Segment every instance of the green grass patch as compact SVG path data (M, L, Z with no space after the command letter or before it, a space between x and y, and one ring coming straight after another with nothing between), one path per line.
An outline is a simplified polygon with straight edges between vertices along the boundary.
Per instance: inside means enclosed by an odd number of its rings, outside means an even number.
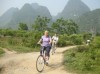
M64 58L63 63L65 65L65 69L70 71L73 72L77 73L78 74L100 74L100 48L94 48L96 49L91 48L88 46L79 46L76 48L74 48L65 52L64 54Z
M4 38L0 38L0 47L5 48L6 48L12 51L13 50L19 53L25 53L32 52L36 52L40 50L40 47L36 45L36 41L35 43L34 40L21 37L2 37ZM28 41L23 41L23 39L26 40Z
M2 48L0 48L0 56L5 53L4 52L2 49Z

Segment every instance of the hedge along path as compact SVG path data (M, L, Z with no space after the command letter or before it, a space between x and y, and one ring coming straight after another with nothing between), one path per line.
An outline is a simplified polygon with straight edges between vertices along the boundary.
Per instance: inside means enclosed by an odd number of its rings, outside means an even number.
M12 54L12 53L6 55L0 58L0 62L1 72L0 74L39 74L36 69L36 60L39 54L39 52L35 52L31 53L23 53L19 54L15 53ZM68 47L58 48L57 49L55 54L50 56L49 65L50 66L45 66L43 73L40 74L76 74L74 73L70 73L64 70L64 67L62 63L63 61L63 52L71 48L75 47L76 46L72 46Z

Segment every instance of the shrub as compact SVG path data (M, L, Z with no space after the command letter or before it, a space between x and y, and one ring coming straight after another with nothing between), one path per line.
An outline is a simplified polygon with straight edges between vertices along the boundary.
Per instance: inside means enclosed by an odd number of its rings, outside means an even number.
M71 40L74 44L78 45L81 45L83 41L82 38L82 36L74 34L70 36L70 42Z
M81 52L89 50L89 47L87 46L77 46L76 50L77 52Z
M93 42L91 43L91 47L96 48L100 48L100 36L96 37L95 37Z
M71 70L72 70L78 74L100 74L100 50L99 43L100 39L99 41L100 37L95 37L94 42L93 40L93 44L92 42L90 46L85 46L81 45L83 46L79 46L76 48L74 48L65 52L64 55L64 62L65 68L66 66L68 71L68 69Z
M59 39L58 44L59 47L63 47L66 46L66 40L62 39Z
M82 35L78 35L74 34L69 36L66 34L62 35L60 35L59 38L58 46L63 46L76 45L81 45L83 42Z
M92 35L91 33L84 33L83 36L84 41L89 40L87 39L91 39Z
M70 46L75 44L71 41L66 41L66 46Z
M8 44L13 45L15 44L15 41L11 38L8 39Z

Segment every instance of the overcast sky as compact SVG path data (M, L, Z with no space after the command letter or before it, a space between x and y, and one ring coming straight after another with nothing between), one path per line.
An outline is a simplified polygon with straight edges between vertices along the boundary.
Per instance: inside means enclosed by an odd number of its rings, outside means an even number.
M55 16L56 15L63 10L68 1L69 0L0 0L0 16L6 11L10 8L13 7L18 7L19 9L26 3L38 3L40 5L46 6L49 10L52 16L53 14ZM81 0L88 5L92 10L98 8L100 8L100 0Z

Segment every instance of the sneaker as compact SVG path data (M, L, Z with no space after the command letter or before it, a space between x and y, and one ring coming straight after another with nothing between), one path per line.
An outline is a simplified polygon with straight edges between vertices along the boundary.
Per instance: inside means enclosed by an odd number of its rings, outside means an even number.
M45 62L46 66L48 66L48 61Z

